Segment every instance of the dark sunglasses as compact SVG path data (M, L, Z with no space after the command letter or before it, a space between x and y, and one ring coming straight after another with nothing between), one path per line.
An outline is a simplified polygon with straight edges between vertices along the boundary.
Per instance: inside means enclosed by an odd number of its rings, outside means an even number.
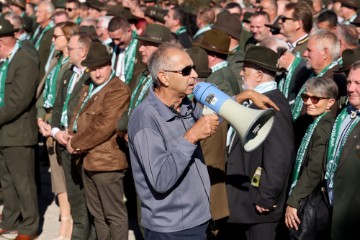
M326 97L310 96L306 94L301 94L301 97L304 102L307 102L309 98L310 98L310 99L313 104L317 104L320 100L325 99L330 99Z
M192 73L191 72L193 68L195 71L195 66L193 65L187 65L189 66L185 66L182 70L162 70L165 72L169 72L182 74L182 76L188 76Z
M279 18L280 21L284 23L285 22L288 20L295 20L297 19L287 17L282 15L280 15Z
M76 9L74 8L65 8L66 11L71 12Z

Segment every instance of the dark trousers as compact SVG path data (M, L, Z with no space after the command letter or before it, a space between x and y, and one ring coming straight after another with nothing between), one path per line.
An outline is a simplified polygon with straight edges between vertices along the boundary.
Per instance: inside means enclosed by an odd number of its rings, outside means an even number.
M227 223L225 233L222 239L231 240L265 240L263 239L269 240L273 240L277 239L278 229L279 222L274 222L270 223L248 224L239 224Z
M37 235L38 230L39 218L37 199L37 193L35 181L35 150L33 146L29 147L0 147L0 180L3 193L4 206L2 214L2 220L0 224L0 228L11 230L17 230L19 233L33 236Z
M146 229L145 230L145 240L197 240L206 240L207 236L206 231L208 226L208 222L205 223L200 225L192 228L176 232L165 233L161 232L157 232Z
M75 161L65 148L59 144L57 144L57 151L58 157L61 157L62 166L64 171L67 192L72 214L73 222L72 240L85 240L96 239L96 235L94 227L91 226L91 217L87 208L86 203L85 196L83 188L82 175L82 163L79 161Z
M83 179L87 204L90 212L94 217L96 232L98 239L105 240L128 240L128 219L127 212L124 200L124 191L123 180L125 171L97 172L84 170L83 175Z

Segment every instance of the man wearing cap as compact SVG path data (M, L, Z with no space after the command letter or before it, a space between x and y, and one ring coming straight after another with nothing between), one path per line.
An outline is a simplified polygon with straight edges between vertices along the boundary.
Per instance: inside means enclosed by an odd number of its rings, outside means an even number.
M108 28L109 35L112 39L115 45L113 52L112 65L116 75L130 87L131 91L135 90L136 84L136 77L145 69L145 65L141 61L141 56L138 50L139 46L136 32L132 30L129 23L125 18L121 17L115 17L110 20Z
M217 15L217 19L212 28L225 32L231 38L229 47L229 51L233 53L233 54L228 55L227 60L229 65L235 76L237 80L238 85L241 86L242 84L242 78L239 74L241 70L243 65L240 61L244 59L244 53L239 44L240 42L240 38L242 30L242 26L240 21L237 15L229 13L228 11L224 11Z
M127 151L124 138L117 138L115 126L119 116L126 112L130 99L130 88L116 76L111 66L111 55L106 46L97 41L92 43L88 53L86 59L82 61L82 65L88 68L90 74L91 82L85 84L80 94L80 101L75 111L69 128L70 136L67 145L68 151L73 154L81 155L83 159L83 165L84 171L82 176L84 185L87 206L90 212L94 217L96 232L98 239L104 239L123 240L128 238L128 223L127 212L124 199L124 192L123 179L128 165L125 152Z
M339 16L343 18L344 19L342 23L347 25L349 24L356 19L357 15L357 11L359 6L359 4L358 0L342 0L341 2L341 6L339 14Z
M10 7L11 11L19 16L23 19L24 23L24 27L23 27L27 32L31 33L33 30L34 25L33 20L31 17L27 16L25 12L26 6L26 1L24 0L12 0L14 1L10 1Z
M212 70L212 73L209 77L207 81L214 84L221 90L230 96L240 93L240 89L234 74L228 65L228 63L226 60L227 56L234 53L229 51L230 42L231 40L229 36L225 33L217 29L213 29L206 32L201 36L194 42L194 46L198 46L202 48L207 52L208 56L209 66Z
M169 28L171 32L175 33L179 40L179 41L184 48L188 48L192 46L192 41L190 36L188 35L186 27L186 18L187 20L186 14L184 10L178 6L171 8L168 11L167 15L164 17L165 21L165 26Z
M103 4L97 0L90 0L92 1L88 1L89 10L88 11L88 17L90 18L97 19L102 16L101 10L102 12L103 8Z
M22 48L21 43L17 41L14 35L15 30L9 21L2 18L0 20L0 57L2 60L2 65L0 69L0 149L0 180L4 201L4 207L2 211L2 220L0 223L0 234L4 234L10 230L15 230L19 233L15 240L29 240L34 239L38 232L39 217L37 201L37 192L35 184L35 147L37 140L35 98L36 88L39 75L38 60L37 55L35 55L26 48Z
M40 68L40 72L39 79L43 79L42 78L46 71L45 67L47 62L50 55L54 53L53 47L51 49L54 29L54 23L51 18L54 11L54 7L52 3L46 1L42 1L38 6L36 14L36 22L40 25L36 29L31 39L31 41L39 52Z
M285 6L285 10L283 15L279 16L279 24L281 28L280 33L284 35L287 39L291 50L295 53L299 52L300 56L305 52L309 37L308 36L312 28L313 24L312 8L304 1L301 1L297 3L289 3Z
M245 235L247 240L263 240L261 239L275 240L276 236L276 229L283 215L283 210L287 193L287 184L291 169L295 156L294 135L290 108L288 102L282 93L278 90L275 80L276 73L280 71L277 67L277 53L268 48L261 46L253 46L246 51L244 61L244 67L240 74L244 77L244 88L254 90L267 96L275 102L280 109L276 114L273 127L266 139L258 148L251 152L245 152L237 132L231 140L227 165L227 189L230 213L229 220L229 231L225 232L229 234L226 239L236 239L240 236ZM249 107L254 107L251 103Z
M68 153L66 149L66 145L68 140L68 133L69 121L72 119L74 110L77 106L80 98L80 93L84 83L89 78L89 74L86 70L86 67L82 65L82 61L85 59L91 44L91 38L85 34L77 33L72 36L68 44L69 58L69 62L73 65L63 73L63 83L59 88L53 108L53 114L51 124L52 128L51 133L54 139L57 141L56 148L57 155L62 158L62 164L64 172L69 203L70 203L73 222L73 229L71 239L76 239L87 240L96 238L94 229L91 229L89 214L87 208L83 190L82 171L82 161Z

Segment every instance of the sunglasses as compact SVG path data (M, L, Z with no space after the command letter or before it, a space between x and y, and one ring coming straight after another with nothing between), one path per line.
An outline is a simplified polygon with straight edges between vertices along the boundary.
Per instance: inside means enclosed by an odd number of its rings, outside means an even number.
M165 72L170 72L175 73L182 74L182 76L188 76L192 73L191 72L193 68L195 71L195 66L193 65L187 65L189 66L185 66L182 70L162 70Z
M301 94L301 99L302 97L303 102L307 102L309 98L310 98L310 99L313 104L317 104L320 100L325 99L330 99L326 97L310 96L306 94Z
M279 20L284 23L285 22L288 20L295 20L297 19L287 17L282 15L280 17L279 15Z
M65 8L66 11L71 12L76 9L74 8Z

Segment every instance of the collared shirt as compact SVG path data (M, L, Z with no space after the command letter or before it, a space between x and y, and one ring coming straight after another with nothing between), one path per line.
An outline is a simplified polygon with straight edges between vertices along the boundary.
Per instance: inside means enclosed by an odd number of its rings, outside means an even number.
M188 98L184 98L179 113L171 109L161 102L152 89L150 89L149 95L131 114L128 127L130 156L135 185L142 203L142 225L149 230L160 232L174 232L191 228L207 222L211 218L209 201L210 183L209 177L199 144L192 144L184 138L185 133L190 129L201 114L201 108L195 108L193 104Z

